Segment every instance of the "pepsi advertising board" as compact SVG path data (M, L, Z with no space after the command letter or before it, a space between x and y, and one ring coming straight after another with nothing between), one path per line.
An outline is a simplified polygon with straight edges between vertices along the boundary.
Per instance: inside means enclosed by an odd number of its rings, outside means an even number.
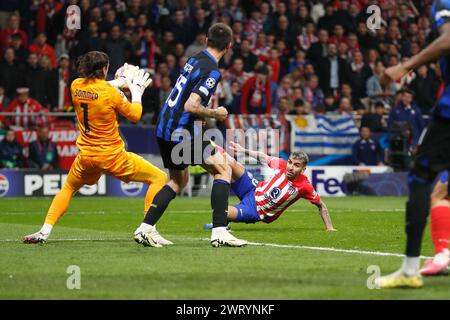
M54 196L61 188L67 177L67 171L54 171L50 172L40 171L36 171L0 170L0 197L47 196ZM148 187L142 183L131 182L127 184L109 176L102 175L98 182L91 186L84 185L77 194L80 196L105 196L128 197L141 197L145 196Z

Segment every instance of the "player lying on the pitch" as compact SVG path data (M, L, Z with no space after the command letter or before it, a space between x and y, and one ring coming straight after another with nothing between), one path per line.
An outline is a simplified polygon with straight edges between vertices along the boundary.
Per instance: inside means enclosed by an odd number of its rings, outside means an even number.
M244 154L256 159L262 164L266 164L273 169L273 173L267 181L257 181L245 167L225 152L223 148L216 146L220 152L227 154L228 162L232 170L232 181L231 188L241 202L233 206L229 206L227 215L228 221L238 222L253 223L262 221L266 223L270 223L276 220L286 209L297 201L302 198L308 200L319 208L319 212L325 225L326 231L336 231L333 226L327 207L308 180L304 173L307 164L309 160L307 154L303 152L295 152L291 153L287 161L279 158L269 156L265 153L246 149L240 145L230 141L230 149L238 154ZM207 224L204 228L209 228L211 224Z
M442 172L438 181L433 190L431 197L431 217L430 221L431 237L433 242L435 254L432 260L426 261L423 267L420 271L421 275L425 276L440 275L448 275L448 267L450 262L449 255L450 229L450 198L448 192L448 186L449 172L447 171Z
M145 200L145 213L150 206L156 193L164 186L167 177L165 173L136 154L126 151L124 143L119 134L117 112L134 123L140 120L142 112L141 96L151 81L149 74L133 66L124 65L118 72L118 78L109 82L105 80L109 66L109 58L105 53L97 51L90 51L78 59L78 73L79 77L72 82L71 87L72 100L76 113L80 134L77 140L77 146L80 151L72 165L66 181L61 190L54 198L46 216L45 222L40 231L24 237L23 242L28 243L42 243L46 242L53 227L66 211L73 196L84 184L91 185L96 183L102 174L107 174L126 182L132 181L143 182L149 185ZM116 87L128 87L132 97L132 102L128 101L124 94ZM157 234L159 243L171 243Z

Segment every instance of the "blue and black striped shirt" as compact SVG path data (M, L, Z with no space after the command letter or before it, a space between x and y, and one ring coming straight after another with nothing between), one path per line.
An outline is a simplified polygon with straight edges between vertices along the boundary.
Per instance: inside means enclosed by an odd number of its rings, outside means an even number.
M193 57L189 58L175 84L158 117L156 135L163 140L170 141L179 142L183 131L187 130L190 134L192 138L198 129L194 127L194 122L198 118L194 115L185 111L184 106L191 93L196 93L201 97L202 105L206 107L216 89L217 85L221 78L221 74L218 68L218 61L206 50L204 50Z

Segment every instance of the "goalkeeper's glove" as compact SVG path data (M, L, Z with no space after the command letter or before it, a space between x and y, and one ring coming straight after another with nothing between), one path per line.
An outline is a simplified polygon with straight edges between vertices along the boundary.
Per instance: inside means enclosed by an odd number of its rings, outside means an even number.
M151 84L152 80L150 77L150 74L141 69L139 69L134 76L133 80L127 79L129 78L125 78L125 81L131 93L132 98L132 102L137 102L141 103L141 101L142 95L146 88Z
M118 69L115 74L115 79L109 82L111 85L117 88L126 88L127 86L125 79L133 80L133 79L135 75L139 69L138 67L127 63L126 63Z

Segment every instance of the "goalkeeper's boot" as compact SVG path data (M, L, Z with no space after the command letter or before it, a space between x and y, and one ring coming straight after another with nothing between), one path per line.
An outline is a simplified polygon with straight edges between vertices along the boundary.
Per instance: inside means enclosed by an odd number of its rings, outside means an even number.
M449 274L449 259L448 261L441 264L437 263L434 259L426 261L424 265L420 271L419 271L422 276L434 276L445 275L445 276Z
M40 231L35 233L34 233L23 237L23 243L30 244L43 244L47 242L48 238L48 234L45 234Z
M400 288L419 288L423 286L423 281L422 276L418 273L411 276L407 276L401 269L395 272L386 276L380 277L375 280L375 285L381 289Z
M214 229L220 229L218 228L213 228L212 230L211 241L211 245L214 247L220 247L224 246L235 247L242 247L248 244L246 240L242 240L235 237L224 228L219 231Z
M161 236L154 226L149 232L144 232L138 228L135 233L134 238L134 239L137 243L142 244L145 246L160 247L167 245L171 245L174 243L170 241Z

